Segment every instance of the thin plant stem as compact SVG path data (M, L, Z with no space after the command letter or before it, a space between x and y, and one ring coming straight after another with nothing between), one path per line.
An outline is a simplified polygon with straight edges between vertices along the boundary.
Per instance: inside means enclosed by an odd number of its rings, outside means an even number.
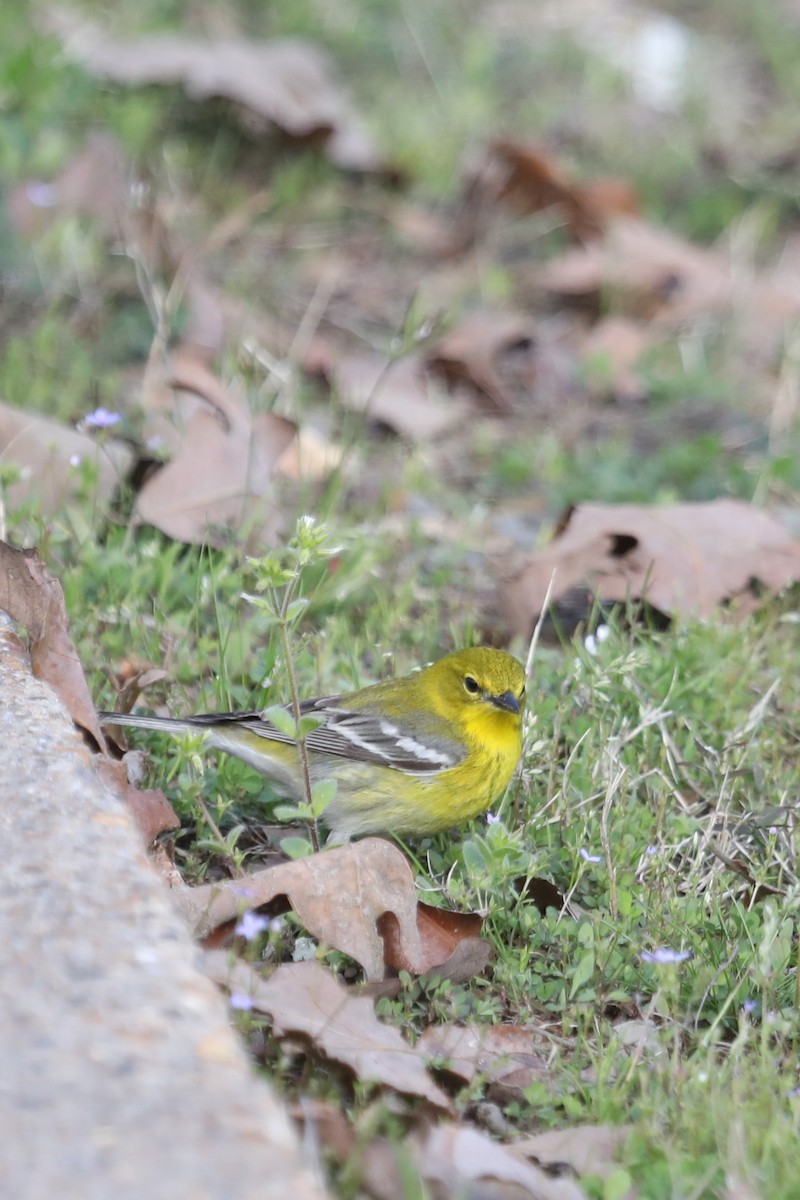
M291 705L295 724L298 729L297 746L300 762L306 802L313 811L309 761L304 737L299 731L301 716L299 693L290 642L288 624L286 615L294 589L294 580L286 585L280 609L279 627L284 660L289 681ZM313 850L317 853L320 849L319 831L316 815L309 823L309 829Z
M238 878L245 874L241 868L230 856L227 844L217 824L212 817L203 797L198 790L194 798L197 805L203 815L222 851L224 859L233 875Z

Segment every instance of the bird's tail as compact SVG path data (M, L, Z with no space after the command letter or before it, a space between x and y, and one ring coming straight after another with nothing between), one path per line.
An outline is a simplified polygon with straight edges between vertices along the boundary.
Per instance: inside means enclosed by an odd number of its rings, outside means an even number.
M198 724L191 719L182 719L101 711L97 714L101 724L106 725L130 726L167 732L174 734L183 731L187 732L198 728Z

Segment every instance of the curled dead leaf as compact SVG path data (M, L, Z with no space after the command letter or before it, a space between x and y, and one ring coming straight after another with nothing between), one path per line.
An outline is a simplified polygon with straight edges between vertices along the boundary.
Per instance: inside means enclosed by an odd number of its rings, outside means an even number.
M469 314L452 331L437 342L428 355L428 365L444 377L450 386L466 385L476 392L486 408L493 413L506 414L514 408L513 389L508 385L503 368L508 359L524 357L530 387L533 382L535 366L533 355L536 343L536 326L533 320L523 315L510 313L483 311ZM517 361L514 374L519 375L519 365Z
M428 905L421 901L417 903L416 921L419 938L418 946L413 947L416 957L409 957L408 948L404 943L399 925L391 912L381 919L380 929L384 939L386 963L398 971L404 970L414 974L422 974L438 967L440 972L463 942L477 940L483 923L483 916L476 913L461 913Z
M503 599L514 632L529 637L553 580L551 599L554 604L578 589L586 588L603 603L645 602L666 617L700 618L710 616L720 605L735 603L738 614L751 611L760 603L762 591L777 592L800 579L800 541L794 540L776 519L738 500L721 499L704 503L655 506L631 505L581 505L565 513L551 546L531 557L525 567L503 588Z
M278 523L272 500L274 469L297 432L294 423L273 413L250 413L244 403L227 390L202 361L184 356L174 361L161 386L148 386L143 403L149 414L148 437L173 450L172 460L146 480L136 500L136 517L176 539L188 542L224 543L231 530L244 531L258 544L274 534Z
M362 965L368 981L383 980L386 964L419 975L447 962L460 942L474 938L482 919L478 914L457 914L418 904L413 877L408 863L398 848L384 839L370 838L247 875L243 878L185 889L178 898L179 906L199 938L205 938L212 930L248 911L285 896L307 930L325 945L341 950Z
M280 896L286 896L307 930L324 944L339 949L361 964L369 981L384 978L384 946L378 922L389 913L408 962L429 965L424 958L417 925L417 901L411 869L401 852L389 842L369 837L358 842L251 874L241 879L185 889L178 898L179 906L198 937L203 937L219 925Z
M605 1180L617 1167L618 1153L632 1131L633 1126L579 1125L571 1128L548 1130L514 1143L510 1148L514 1154L536 1163L547 1170L567 1165L578 1175L596 1175Z
M318 338L306 362L306 369L323 377L345 407L366 414L371 420L382 423L410 441L428 441L453 431L464 421L468 410L463 401L447 396L426 373L425 364L420 355L409 355L393 363L376 354L341 354Z
M535 1032L511 1025L487 1026L463 1026L448 1024L426 1028L416 1046L431 1058L445 1060L445 1070L470 1084L478 1075L488 1083L502 1086L507 1102L515 1092L517 1096L536 1080L549 1077L550 1073L546 1052L550 1048L546 1042L537 1048Z
M253 1008L270 1016L275 1037L304 1035L328 1058L345 1064L363 1081L390 1087L399 1092L420 1097L437 1109L450 1111L450 1101L428 1073L422 1059L393 1026L382 1024L375 1015L373 1001L367 997L352 994L323 966L313 961L281 965L265 980L248 964L241 961L232 962L225 952L215 951L205 955L206 971L215 982L248 999Z
M0 608L26 629L29 638L31 666L34 676L47 682L53 687L75 723L88 733L102 751L107 744L97 719L80 662L71 640L63 591L59 582L47 569L35 549L19 550L0 540Z
M444 1188L446 1195L472 1195L495 1199L514 1200L587 1200L587 1195L577 1182L568 1178L557 1178L515 1154L512 1147L500 1145L486 1134L465 1125L439 1124L414 1141L415 1157L421 1176L426 1182Z
M370 172L386 170L373 141L344 88L335 80L332 62L322 49L298 38L263 42L225 37L212 41L180 34L163 34L127 40L115 39L98 26L76 20L64 11L49 13L49 22L62 36L66 53L90 74L131 87L180 84L191 99L223 98L235 104L249 133L273 126L296 138L318 138L332 163L349 170Z
M485 938L467 937L458 943L445 961L434 965L422 976L422 981L431 983L443 980L449 980L455 983L464 983L483 973L493 957L493 947Z
M612 179L580 182L573 179L567 169L551 154L540 147L500 137L492 142L484 160L476 173L473 188L492 201L504 201L524 215L552 208L561 213L573 237L581 242L599 237L608 218L622 213L633 214L638 211L638 201L633 188L622 180Z

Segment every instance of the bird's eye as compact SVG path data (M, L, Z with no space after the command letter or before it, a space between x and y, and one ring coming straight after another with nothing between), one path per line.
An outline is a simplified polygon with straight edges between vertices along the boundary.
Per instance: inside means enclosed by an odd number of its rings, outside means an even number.
M471 694L476 694L481 690L478 683L472 676L466 676L464 680L464 685L467 691Z

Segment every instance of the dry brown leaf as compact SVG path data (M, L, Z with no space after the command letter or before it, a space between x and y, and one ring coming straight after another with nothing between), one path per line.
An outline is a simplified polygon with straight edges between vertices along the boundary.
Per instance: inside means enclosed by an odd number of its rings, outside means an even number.
M33 414L0 402L0 462L18 467L21 475L17 482L8 484L4 489L6 504L12 509L29 500L34 500L44 514L52 514L67 505L83 488L81 464L85 462L92 464L96 472L96 482L93 486L96 503L102 507L109 504L133 463L133 454L123 442L105 439L101 444L90 437L54 420Z
M631 184L622 179L611 177L603 177L598 179L581 181L580 192L584 203L595 217L604 224L619 216L636 216L640 210L639 198Z
M402 853L393 844L378 838L366 838L361 841L245 876L241 879L185 889L177 898L182 911L198 937L204 937L217 926L278 897L285 895L307 930L327 946L337 948L361 964L368 980L381 980L384 975L384 946L378 923L389 916L407 961L418 974L431 965L425 956L417 926L417 902L412 873Z
M144 690L155 683L161 681L167 677L167 672L150 664L125 658L119 665L114 675L114 679L117 689L115 711L129 713Z
M761 588L775 593L800 579L800 544L772 517L739 500L721 499L704 503L656 506L624 505L584 505L568 510L550 547L532 556L522 571L503 588L503 598L513 631L527 637L540 612L553 577L552 602L584 586L603 602L614 603L643 600L667 617L701 618L710 616L719 605L736 602L737 612L750 612L757 606Z
M311 1039L315 1046L329 1058L347 1065L363 1081L390 1087L402 1093L420 1097L438 1109L451 1111L450 1101L428 1074L421 1058L393 1026L382 1024L375 1015L372 999L352 994L322 965L312 961L279 966L268 979L264 979L247 963L240 961L231 962L230 956L220 950L205 955L207 973L219 984L250 999L253 1007L271 1017L273 1032L277 1037L300 1034Z
M478 1075L491 1084L502 1087L506 1101L539 1079L551 1076L546 1056L535 1046L535 1033L512 1025L486 1026L464 1026L449 1024L426 1028L416 1045L418 1049L429 1057L447 1060L446 1070L470 1084Z
M677 296L683 311L720 312L731 295L731 269L721 254L701 248L665 230L633 217L620 217L610 223L604 238L581 248L572 249L550 262L539 272L538 279L543 287L563 295L607 297L610 293L619 307L634 317L651 317L669 309L670 302Z
M34 676L50 684L66 707L73 721L90 734L99 748L105 751L106 743L95 713L82 668L69 634L69 623L62 589L59 581L50 574L35 549L19 550L0 540L0 608L26 629L29 638L31 666Z
M770 360L781 344L787 324L800 315L800 284L779 271L742 278L741 266L731 251L701 248L668 231L631 217L619 217L609 224L604 239L566 252L538 272L539 285L560 294L609 303L637 320L653 319L653 331L663 336L699 323L706 328L710 319L720 324L732 321L745 358L754 355Z
M562 1164L567 1165L578 1175L596 1175L605 1180L616 1169L619 1151L631 1133L633 1126L582 1125L560 1130L549 1130L513 1143L509 1148L516 1155L535 1162L543 1168L555 1168ZM634 1190L627 1192L627 1200L633 1200Z
M435 968L442 977L451 977L444 973L444 968L463 941L478 940L484 917L477 913L462 913L430 906L423 902L417 902L416 920L419 942L411 947L405 944L401 930L389 912L381 922L380 928L384 939L386 964L397 970L404 970L414 974L426 973ZM409 957L409 948L414 952Z
M493 956L493 948L487 939L468 937L459 942L445 961L430 968L422 977L424 981L434 982L444 980L449 980L456 983L464 983L483 973Z
M115 760L105 756L98 756L94 761L99 773L107 785L119 794L143 837L146 845L150 845L160 833L180 827L180 821L161 790L153 789L140 790L130 782L125 762Z
M536 342L536 325L531 319L519 314L484 311L470 314L435 345L428 355L428 365L443 376L451 386L466 385L475 390L490 412L505 414L514 408L513 399L503 378L502 363L504 356L525 354L529 360L528 373L533 381L532 353Z
M80 662L71 642L63 593L59 582L48 573L35 550L16 550L0 540L0 608L26 629L30 642L30 660L33 674L54 688L75 722L92 736L101 753L94 757L94 764L107 786L119 792L148 846L160 832L177 827L181 824L161 791L141 790L129 783L126 765L106 755L107 743L98 723Z
M244 404L232 395L202 362L185 357L175 360L162 388L146 388L144 403L150 414L148 435L173 449L174 458L146 481L137 498L136 517L179 541L225 544L231 530L244 531L257 543L273 535L279 521L271 503L274 467L297 433L293 422L271 413L250 414Z
M264 42L240 39L205 40L181 34L164 34L123 41L110 37L100 28L83 21L78 24L63 12L51 16L51 21L64 38L65 51L90 74L128 86L181 85L189 97L197 99L223 97L239 107L249 133L271 125L296 138L319 138L330 160L345 169L370 172L385 170L373 141L342 85L336 82L331 61L323 50L299 39Z
M262 870L238 879L184 889L177 901L198 938L204 938L216 928L248 911L285 896L307 930L325 945L341 950L361 964L369 981L383 980L386 965L420 975L446 964L461 943L474 940L483 919L477 914L461 914L433 908L418 902L409 864L398 848L382 838L365 838L358 842ZM469 966L477 963L473 947Z
M452 1197L468 1197L472 1200L587 1200L586 1194L573 1179L555 1177L515 1154L515 1145L504 1146L470 1126L447 1124L413 1133L405 1139L400 1160L397 1143L381 1137L372 1137L365 1143L337 1111L313 1101L303 1100L293 1115L302 1121L311 1135L319 1138L341 1164L347 1162L349 1174L358 1180L363 1191L379 1200L403 1200L408 1194L409 1167L413 1169L422 1191L441 1200Z
M426 1136L416 1141L418 1167L424 1181L444 1188L446 1196L474 1195L482 1200L588 1200L585 1191L572 1179L555 1177L516 1156L511 1148L501 1145L484 1133L465 1125L443 1124L431 1129Z
M632 214L638 212L638 203L633 187L620 180L613 179L582 183L575 181L561 163L541 148L507 139L497 139L491 144L486 159L479 169L477 177L477 188L491 199L507 201L519 212L527 214L553 208L561 211L573 237L583 242L601 235L606 220L621 213Z
M451 432L464 422L469 408L460 400L447 396L427 377L422 360L419 355L409 355L388 366L385 359L376 354L358 354L340 355L318 341L306 365L312 373L323 375L344 406L355 411L364 412L374 421L383 423L410 441L427 441Z

